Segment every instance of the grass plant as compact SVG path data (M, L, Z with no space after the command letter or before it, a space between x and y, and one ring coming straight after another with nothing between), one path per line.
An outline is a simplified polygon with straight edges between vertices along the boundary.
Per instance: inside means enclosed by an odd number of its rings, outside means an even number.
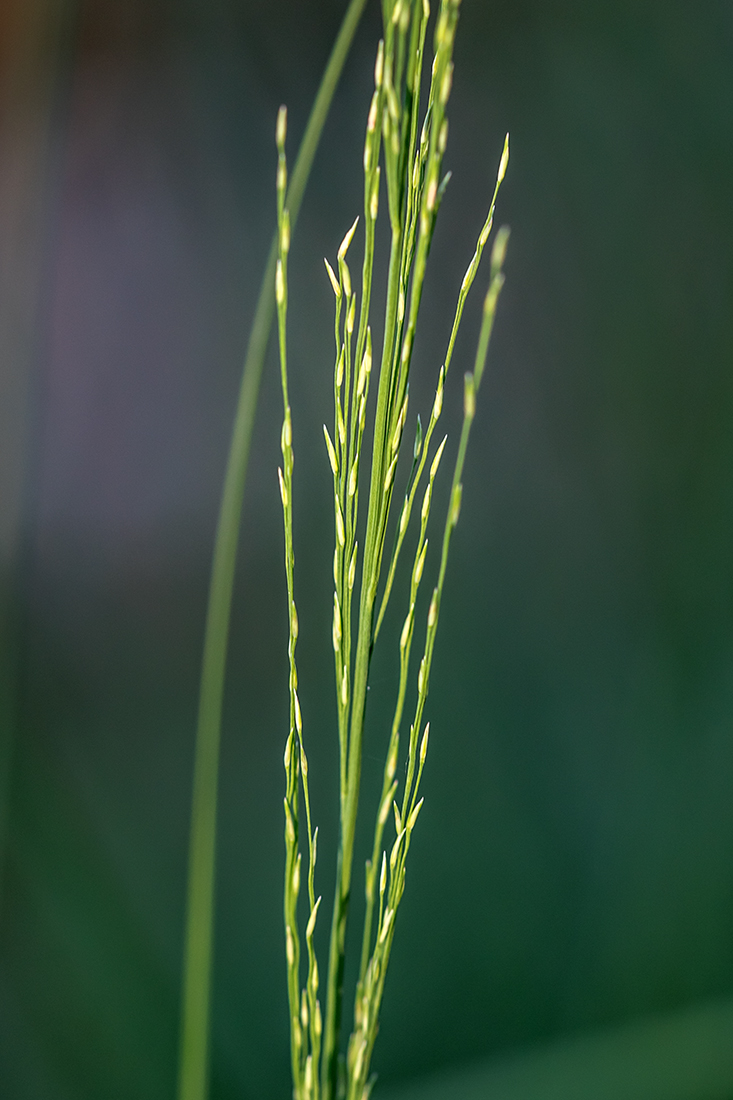
M501 157L493 198L461 287L444 360L438 371L434 400L424 435L418 418L401 509L395 518L393 506L408 418L409 382L417 324L435 222L449 176L441 175L448 130L446 111L452 83L454 46L460 0L441 0L434 27L432 66L425 110L421 113L421 90L430 9L427 0L382 0L384 33L377 50L374 91L368 112L364 149L363 256L360 293L354 287L347 257L360 219L353 223L338 249L335 268L325 261L335 300L334 416L332 434L324 424L324 436L333 479L334 532L332 633L338 729L340 834L326 982L325 1014L321 1007L314 934L322 900L314 892L318 834L313 824L296 661L298 622L294 589L292 412L289 400L287 358L288 257L293 220L287 184L285 107L280 109L276 130L278 237L275 283L283 404L279 481L283 509L289 628L290 727L284 757L286 774L284 914L294 1100L363 1100L371 1090L370 1066L412 834L424 800L418 796L428 747L429 723L423 722L451 537L460 513L463 468L503 275L508 230L500 230L494 242L475 363L464 379L464 416L443 530L440 560L424 626L424 640L413 691L414 708L407 738L404 787L399 797L397 776L403 718L408 695L418 593L425 569L433 492L447 439L431 447L443 405L444 388L467 296L475 279L493 223L496 197L508 163L508 136ZM376 810L372 854L366 865L366 906L351 1033L342 1053L343 976L360 784L367 691L372 653L393 591L397 562L407 539L418 491L423 492L404 622L399 640L399 686L387 745L381 796ZM390 232L390 248L383 337L375 400L369 402L373 357L370 315L376 227L382 189L386 192ZM307 853L306 979L302 984L298 905L303 851ZM367 416L373 418L371 463L363 453ZM394 838L383 847L389 816L394 818ZM384 556L390 526L395 527L391 556ZM368 463L369 482L360 504L361 479Z

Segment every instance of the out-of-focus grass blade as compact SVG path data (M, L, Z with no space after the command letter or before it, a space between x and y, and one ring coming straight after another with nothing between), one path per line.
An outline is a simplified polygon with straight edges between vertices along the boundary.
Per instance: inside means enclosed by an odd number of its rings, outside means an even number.
M687 1008L672 1014L630 1022L592 1034L569 1038L466 1068L444 1072L399 1089L381 1091L382 1100L729 1100L733 1095L733 1000L725 1000Z

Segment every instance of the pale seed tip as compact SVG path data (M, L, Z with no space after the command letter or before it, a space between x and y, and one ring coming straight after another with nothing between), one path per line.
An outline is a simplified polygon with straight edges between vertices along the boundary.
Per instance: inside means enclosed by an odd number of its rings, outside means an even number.
M384 41L380 39L378 46L375 68L374 78L376 87L380 88L382 83L384 63Z
M284 294L285 290L282 263L281 259L278 258L276 272L276 300L278 305L282 305L284 298Z
M441 415L443 400L444 370L446 369L442 365L435 397L432 416L435 422Z
M505 139L504 147L501 158L497 178L497 183L501 183L504 178L508 164L509 158L509 133L507 133Z
M284 254L289 253L290 241L290 221L289 212L287 208L283 211L282 224L280 236L281 249Z
M278 149L282 149L285 143L287 128L287 106L281 105L278 111L276 126L276 142Z
M434 480L440 463L447 440L447 433L443 439L434 457L430 470L430 479Z
M475 385L473 373L467 372L464 379L464 416L468 419L472 419L475 414Z
M430 724L431 723L427 722L425 728L420 748L420 761L421 765L424 764L427 752Z
M411 832L415 824L424 800L422 797L412 810L412 811L409 817L406 828L407 828L408 832Z
M338 300L341 296L341 288L333 270L328 260L324 256L324 263L335 295Z
M328 456L334 477L338 476L338 462L335 450L325 423L323 429Z
M424 494L421 512L421 518L424 524L429 513L432 488L432 483L429 481Z
M352 240L359 221L359 218L358 214L352 225L345 235L339 248L337 255L340 262L344 259Z

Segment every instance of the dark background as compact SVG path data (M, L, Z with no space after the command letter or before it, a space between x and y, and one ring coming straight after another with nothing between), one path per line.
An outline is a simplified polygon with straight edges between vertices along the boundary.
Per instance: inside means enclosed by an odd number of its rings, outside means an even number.
M722 0L463 0L446 163L453 171L432 253L411 409L427 415L459 284L486 211L506 129L513 151L497 214L512 227L506 278L471 447L430 688L431 747L374 1065L388 1084L547 1039L733 994L733 8ZM8 540L13 573L3 738L11 743L0 925L0 1092L11 1100L161 1100L174 1094L188 817L199 662L213 533L243 352L274 221L274 121L280 101L289 105L293 156L346 0L80 1L77 7L31 5L41 46L8 96L12 155L34 133L29 186L3 191L16 244L38 238L35 271L17 286L6 251L5 293L24 303L26 326L1 370L26 392L25 434L12 437L24 504ZM265 372L244 513L223 731L211 1100L288 1096L287 1021L281 923L283 749L287 717L284 582L277 482L280 394L272 353ZM300 680L321 849L318 887L328 898L333 875L336 766L330 635L331 503L320 424L331 419L332 295L322 269L361 206L360 160L380 14L371 1L325 130L292 248L290 337L296 460L296 534ZM379 780L404 595L398 595L375 668L365 762L365 801ZM462 372L471 364L484 274L468 311L446 403L448 431L456 444Z

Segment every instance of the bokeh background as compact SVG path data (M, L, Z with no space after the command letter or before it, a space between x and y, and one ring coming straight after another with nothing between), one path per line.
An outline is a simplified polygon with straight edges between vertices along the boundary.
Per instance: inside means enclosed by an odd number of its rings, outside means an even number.
M696 1005L730 1005L733 977L733 7L721 0L463 0L446 163L453 171L433 249L410 413L428 412L457 290L486 210L506 129L513 149L497 219L512 226L507 275L469 456L461 521L454 541L429 704L431 752L374 1065L392 1088L437 1072ZM2 119L0 128L2 692L0 971L0 1094L10 1100L163 1100L174 1096L186 852L198 675L212 540L242 358L274 221L274 124L278 104L288 103L293 154L346 3L338 0L5 0L0 25ZM286 631L277 469L280 404L274 357L266 367L245 504L223 731L211 1100L288 1096L287 1022L281 927L283 749L286 725ZM323 269L361 205L360 158L380 11L370 2L327 124L292 248L290 306L295 423L300 679L321 843L318 887L328 896L333 877L336 771L330 632L331 503L320 425L331 418L332 297ZM403 595L375 663L365 765L365 807L379 782ZM477 332L480 289L467 314L445 416L453 443Z

